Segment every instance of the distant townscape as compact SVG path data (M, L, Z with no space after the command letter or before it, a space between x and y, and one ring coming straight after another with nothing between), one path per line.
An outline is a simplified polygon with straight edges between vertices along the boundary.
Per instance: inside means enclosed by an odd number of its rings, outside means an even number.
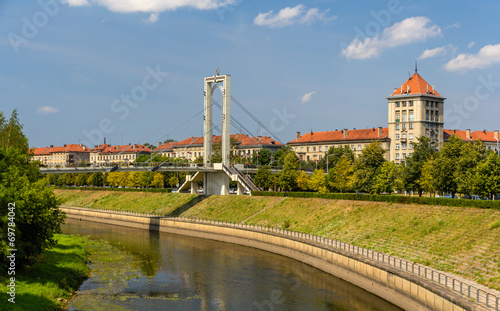
M428 137L436 150L440 149L443 143L447 143L451 136L456 136L466 142L481 141L487 149L498 151L499 141L499 131L478 131L450 129L444 129L444 98L428 83L416 72L388 97L388 126L365 129L346 129L321 132L309 132L302 135L298 131L295 139L286 143L302 162L320 162L331 147L347 146L358 156L367 145L375 141L380 142L387 160L399 164L404 162L412 155L413 145L420 136ZM34 155L32 160L40 162L43 167L68 167L82 165L103 166L111 163L134 162L141 155L158 156L194 162L203 158L203 137L191 137L179 142L171 141L158 143L158 146L134 144L112 146L105 143L97 146L90 147L79 144L69 144L62 146L51 146L32 149ZM267 136L252 137L242 134L235 134L231 136L232 146L232 155L241 159L250 159L263 149L274 153L282 147L280 143ZM213 144L220 143L221 136L213 135Z

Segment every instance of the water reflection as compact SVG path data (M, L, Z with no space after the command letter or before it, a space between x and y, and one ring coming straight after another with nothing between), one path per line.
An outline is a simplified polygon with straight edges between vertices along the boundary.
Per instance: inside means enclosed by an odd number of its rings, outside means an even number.
M376 310L392 311L400 309L359 288L312 267L282 256L246 247L225 243L155 232L67 219L63 229L63 233L87 235L94 239L104 239L133 256L141 273L141 277L130 280L125 287L98 299L105 309L118 308L124 310L287 310Z

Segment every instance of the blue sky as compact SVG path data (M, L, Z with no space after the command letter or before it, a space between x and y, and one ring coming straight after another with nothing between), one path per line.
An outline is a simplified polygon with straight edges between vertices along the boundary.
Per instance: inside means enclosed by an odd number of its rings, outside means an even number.
M295 139L295 132L319 131L387 126L387 96L407 79L417 59L419 73L445 97L445 128L481 130L500 129L500 39L498 35L500 10L499 1L415 1L405 0L371 1L324 0L310 1L212 0L57 0L23 1L8 0L0 2L0 110L7 114L17 108L31 147L83 143L89 146L99 143L104 135L111 144L156 142L170 138L178 140L202 135L203 78L214 74L215 68L220 66L221 74L231 74L233 96L285 142ZM231 113L252 135L267 134L234 104ZM215 110L215 121L220 122L220 113ZM220 101L221 95L216 92L215 98Z

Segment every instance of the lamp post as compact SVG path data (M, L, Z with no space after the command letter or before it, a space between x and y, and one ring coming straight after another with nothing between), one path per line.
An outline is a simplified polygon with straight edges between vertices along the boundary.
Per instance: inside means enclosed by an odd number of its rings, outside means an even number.
M328 174L329 170L329 156L336 155L340 155L336 153L332 153L334 154L328 154L326 157L326 163L327 161L326 166L326 174Z
M499 138L496 138L497 144L497 149L496 147L497 151L497 155L500 155L499 144Z

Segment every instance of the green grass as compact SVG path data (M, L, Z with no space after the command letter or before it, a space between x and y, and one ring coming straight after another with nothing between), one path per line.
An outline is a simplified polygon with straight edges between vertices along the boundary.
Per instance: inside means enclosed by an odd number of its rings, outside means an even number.
M82 237L61 235L56 235L57 246L49 250L45 250L35 263L21 271L16 271L16 291L15 304L6 301L11 297L6 294L6 289L9 282L4 276L0 281L0 285L3 290L0 292L1 310L56 310L65 306L67 301L89 273L89 269L86 263L88 255L85 245L87 239Z
M95 191L85 191L65 190L55 189L54 191L57 196L62 199L64 205L82 207L106 209L109 210L155 213L162 215L168 215L174 212L179 208L197 197L198 195L169 193L131 192Z

